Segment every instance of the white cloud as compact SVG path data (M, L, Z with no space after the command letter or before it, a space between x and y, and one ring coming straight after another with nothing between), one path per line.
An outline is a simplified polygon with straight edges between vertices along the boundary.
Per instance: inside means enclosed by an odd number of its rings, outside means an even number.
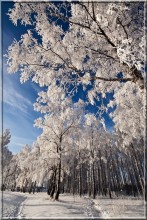
M33 105L30 100L23 96L20 92L21 90L19 92L18 88L14 88L16 87L15 84L12 83L8 77L4 77L7 79L4 81L3 88L3 103L5 103L12 107L21 111L26 114L27 114L30 107L33 106Z
M41 88L33 82L32 81L31 86L34 90L35 92L39 93L41 90Z
M15 136L12 135L11 140L9 145L9 149L13 152L13 154L20 152L22 148L25 144L29 144L31 146L34 141L34 140L26 138L19 137Z
M31 143L35 140L32 139L20 137L14 136L12 136L11 143L13 142L14 145L14 143L20 146L23 146L25 144L33 144Z

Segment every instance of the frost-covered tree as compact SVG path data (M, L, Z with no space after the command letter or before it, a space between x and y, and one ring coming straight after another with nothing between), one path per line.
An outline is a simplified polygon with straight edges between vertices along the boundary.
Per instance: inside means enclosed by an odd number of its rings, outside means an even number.
M31 181L29 177L31 174L30 163L30 159L29 157L31 150L30 146L27 144L26 144L19 153L17 153L15 157L17 161L17 165L18 165L20 171L19 174L16 179L16 187L20 187L21 188L29 186L29 185Z
M91 181L92 189L90 193L92 193L94 199L95 199L96 193L96 180L95 176L96 162L99 158L101 161L102 153L102 152L105 147L108 140L107 134L103 126L97 118L92 114L86 114L85 117L85 124L86 130L85 128L85 133L83 136L83 143L85 147L88 151L87 156L87 163L89 163L89 175L91 172L92 177ZM87 142L84 144L85 140Z
M135 141L130 145L124 148L123 137L120 132L116 133L110 133L106 131L99 120L92 114L86 114L85 118L80 116L81 120L79 121L77 117L76 124L72 124L73 127L69 126L66 121L61 120L61 116L58 111L58 116L55 114L50 117L46 115L43 119L36 120L36 126L42 127L43 131L42 133L33 144L32 149L26 145L21 152L15 155L15 160L11 166L17 164L17 171L13 181L14 185L25 189L29 189L44 185L48 187L48 194L52 197L50 198L58 199L59 193L64 192L82 195L84 192L95 198L96 195L110 196L110 198L121 195L123 192L129 195L133 193L134 196L139 195L144 193L144 173L143 169L144 165L143 158L143 140L137 143Z
M40 146L39 146L37 141L35 141L32 146L32 148L29 155L28 159L29 167L29 176L30 182L29 186L30 188L32 183L36 184L39 187L41 187L43 183L43 179L46 174L47 176L47 174L49 167L49 161L45 161L44 163L45 158L44 160L43 154L45 153L45 150L41 152L41 143Z
M144 140L145 134L145 119L146 115L145 111L146 107L145 95L139 90L135 84L133 85L129 82L123 86L123 89L121 85L119 90L115 92L114 97L114 99L109 102L108 106L113 108L115 107L116 108L110 115L112 118L115 124L116 131L120 131L122 135L124 145L129 145L133 140L134 139L139 142L143 138Z
M18 164L17 156L15 155L13 155L9 163L9 165L7 170L8 171L3 174L4 181L3 181L6 185L7 189L11 189L13 191L15 190L17 183L17 179L20 174L20 170L21 171Z
M2 148L6 148L9 146L6 146L10 143L11 133L10 135L10 130L9 129L5 129L5 131L4 131L2 136L0 137L1 145Z
M44 85L49 85L52 79L62 78L61 84L71 83L79 82L83 84L90 84L91 80L95 80L94 87L94 93L98 92L100 86L100 91L105 90L111 91L117 86L117 82L125 82L130 81L138 84L143 88L144 66L144 3L96 3L90 2L86 3L80 2L66 3L15 3L14 8L9 10L9 16L13 23L17 26L19 19L23 25L33 25L34 27L33 31L28 26L28 33L24 34L19 42L15 42L9 47L8 56L9 72L15 72L21 69L22 75L22 82L33 76L33 81L39 82ZM123 72L123 80L117 77L118 72ZM39 35L39 39L34 37L34 31Z
M11 151L8 149L8 145L10 142L11 137L10 130L8 129L6 129L3 133L0 138L1 148L1 160L2 176L2 181L1 183L5 185L7 180L7 177L10 176L11 172L10 171L10 162L13 156Z
M82 111L82 107L84 104L80 99L78 103L73 104L71 98L65 97L63 89L57 87L57 90L55 94L56 98L55 100L54 97L54 93L52 97L52 92L49 87L48 92L41 92L37 101L39 101L35 105L36 110L38 110L45 114L44 118L40 118L35 121L36 126L43 129L43 133L41 135L38 139L38 143L40 148L44 155L44 161L50 160L51 163L50 166L56 172L55 177L55 183L51 192L51 196L52 198L55 192L55 199L58 200L59 194L61 189L60 189L62 174L63 167L63 163L65 156L70 150L71 145L68 141L68 139L78 128L80 118ZM54 104L54 100L56 101ZM49 167L49 161L48 164Z
M114 101L110 105L116 107L116 111L114 111L113 118L117 129L123 131L127 145L131 140L130 133L133 137L138 137L142 133L144 125L144 93L143 89L145 84L144 55L145 46L144 43L144 2L138 2L133 3L127 2L118 3L86 2L69 2L53 3L49 2L39 3L23 3L17 2L12 9L9 10L9 17L15 25L24 25L28 27L27 33L23 34L19 41L14 41L8 49L8 72L14 73L20 70L21 74L21 82L24 82L31 78L33 82L37 83L41 86L47 86L53 98L55 98L58 91L63 88L66 95L74 95L82 84L83 90L88 89L87 94L90 103L93 104L99 99L100 92L105 99L107 92L114 92ZM46 96L42 91L42 96ZM132 105L127 107L128 103ZM106 112L109 109L105 108ZM138 102L140 103L138 108Z

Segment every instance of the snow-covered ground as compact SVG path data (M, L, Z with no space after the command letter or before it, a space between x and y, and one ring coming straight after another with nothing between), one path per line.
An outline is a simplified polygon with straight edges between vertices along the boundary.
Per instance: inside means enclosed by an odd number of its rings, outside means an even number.
M20 206L25 199L26 199L26 195L22 194L14 193L16 192L12 193L11 191L5 191L3 194L1 191L1 199L2 203L1 205L0 216L5 217L16 217L19 211Z
M120 219L133 218L131 219L141 218L145 219L145 204L143 200L139 200L131 198L132 199L114 199L102 198L98 197L97 199L93 200L85 196L80 198L79 196L74 196L66 194L61 194L59 200L60 201L54 201L49 199L49 196L45 192L32 194L15 192L5 191L3 194L2 205L2 214L3 218L8 217L15 218L25 218L27 219L36 218L40 219L44 218L51 219L55 217L59 219L64 218L62 219L70 218L74 219L78 218L82 219L98 217L96 218L122 218Z
M117 218L124 219L128 218L137 219L146 219L146 205L144 200L139 199L131 197L119 199L115 198L114 199L102 198L101 199L100 197L95 200L93 200L95 205L94 206L96 209L100 211L100 217L103 218Z
M45 193L37 193L33 194L13 192L6 192L6 191L2 194L4 194L3 199L3 217L13 217L30 219L33 218L37 219L36 218L40 219L45 218L51 218L56 217L60 219L63 218L63 219L68 218L80 218L99 217L99 213L93 207L94 204L90 199L82 197L76 196L66 195L68 194L60 195L59 201L54 201L49 199L49 196ZM13 202L16 201L18 202Z

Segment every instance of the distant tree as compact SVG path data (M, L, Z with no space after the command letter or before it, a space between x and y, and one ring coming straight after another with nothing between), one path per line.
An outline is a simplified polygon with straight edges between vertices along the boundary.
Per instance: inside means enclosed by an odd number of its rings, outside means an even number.
M1 142L1 143L2 148L6 148L9 146L7 146L10 142L11 137L10 130L9 129L5 129L5 130L0 138Z
M11 151L8 149L8 145L10 142L11 136L10 131L9 129L5 129L5 130L1 136L0 138L1 146L1 155L2 161L1 159L2 175L2 181L1 183L5 185L6 185L7 176L11 173L9 173L10 171L10 162L13 156Z
M31 169L30 168L31 164L29 158L31 150L30 146L27 144L25 145L24 146L20 152L15 155L15 160L16 158L18 169L19 167L19 172L16 179L16 186L19 186L21 188L25 187L30 186L32 181L31 181L30 177L31 173Z

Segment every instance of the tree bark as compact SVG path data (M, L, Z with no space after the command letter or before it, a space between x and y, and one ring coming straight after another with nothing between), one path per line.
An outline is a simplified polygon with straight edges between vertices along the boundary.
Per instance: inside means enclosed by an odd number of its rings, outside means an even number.
M92 168L93 182L93 199L95 199L96 195L96 189L95 178L95 174L94 161L92 164Z
M57 185L55 197L55 200L58 200L59 198L60 190L61 176L61 157L59 162L58 169L58 176Z

